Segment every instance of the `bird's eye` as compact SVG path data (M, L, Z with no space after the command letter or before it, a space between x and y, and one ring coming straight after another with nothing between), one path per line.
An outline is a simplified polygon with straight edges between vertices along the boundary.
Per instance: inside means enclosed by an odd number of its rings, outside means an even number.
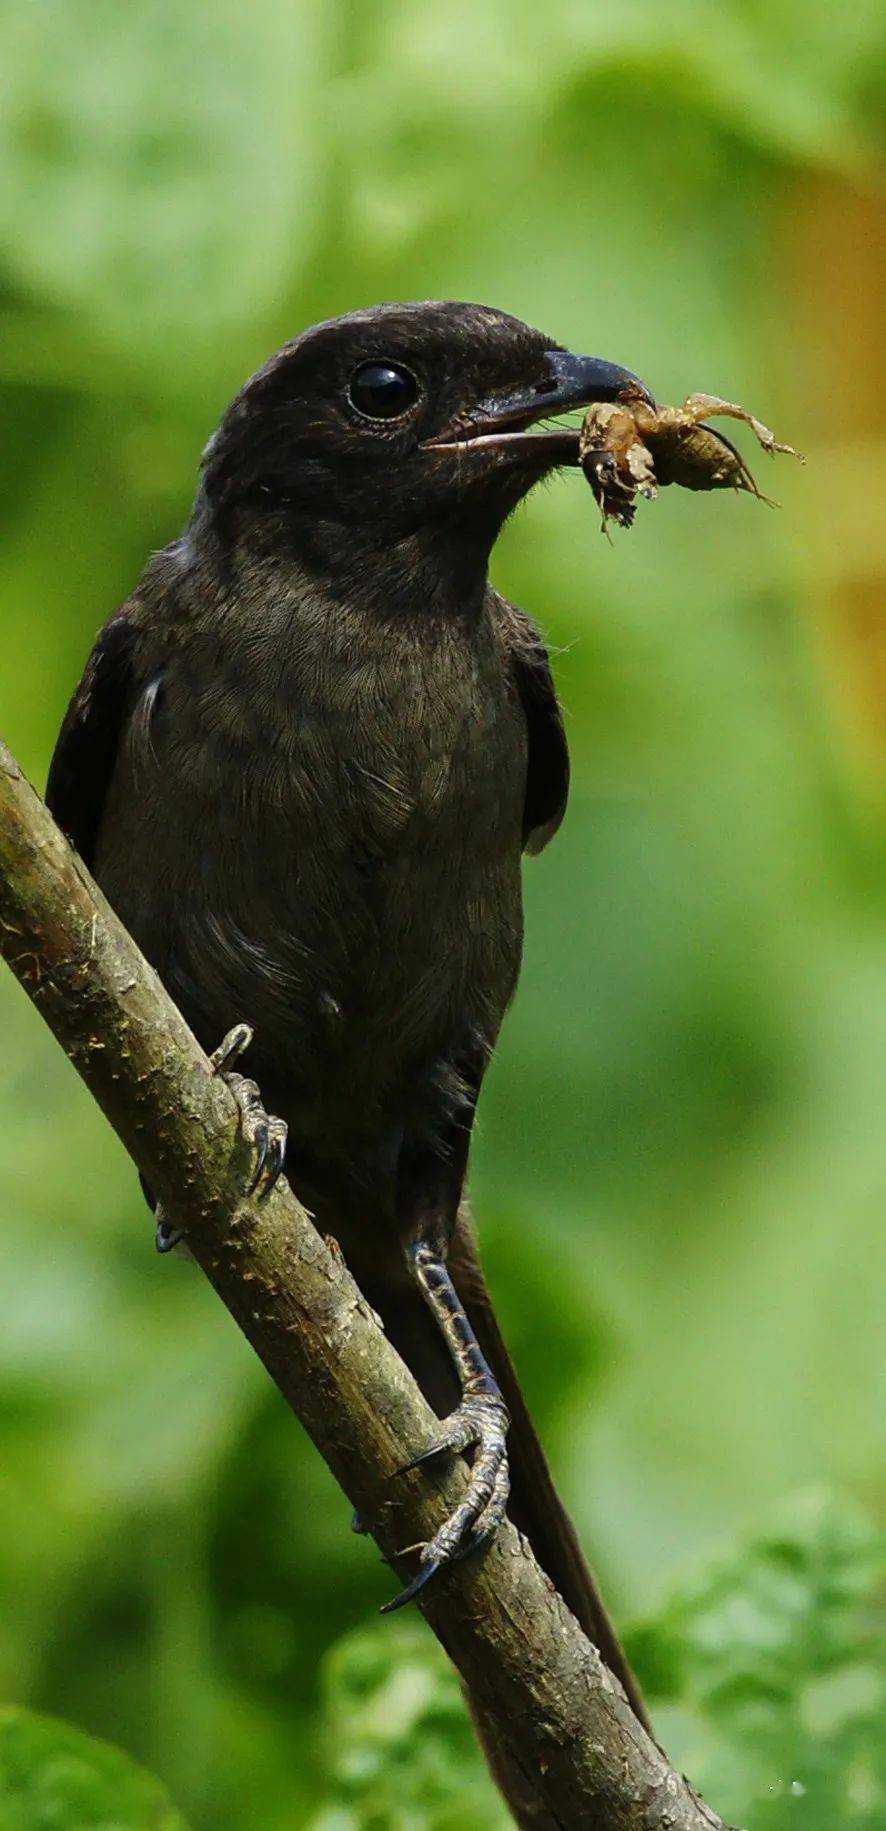
M351 403L362 416L377 420L391 420L405 415L418 402L420 391L418 383L411 372L397 363L383 361L368 361L357 368L350 380L348 394Z

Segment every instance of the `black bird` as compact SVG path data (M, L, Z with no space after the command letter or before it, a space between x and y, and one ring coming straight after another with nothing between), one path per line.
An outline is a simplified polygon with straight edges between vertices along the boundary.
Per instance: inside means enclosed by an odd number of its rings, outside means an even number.
M313 327L279 351L240 391L204 452L198 498L186 533L151 560L132 596L103 628L67 714L51 764L46 800L201 1040L225 1071L248 1045L252 1081L232 1074L262 1189L280 1172L289 1128L288 1177L324 1231L338 1239L352 1272L445 1423L430 1452L474 1452L468 1499L424 1549L406 1601L448 1560L483 1543L508 1510L642 1715L638 1691L552 1481L489 1302L463 1197L471 1128L482 1078L518 977L522 945L521 852L538 852L556 831L566 807L569 755L547 655L534 624L488 584L487 561L502 524L528 490L556 466L578 463L576 430L531 431L537 421L641 385L625 369L571 353L511 316L478 305L429 302L364 310Z

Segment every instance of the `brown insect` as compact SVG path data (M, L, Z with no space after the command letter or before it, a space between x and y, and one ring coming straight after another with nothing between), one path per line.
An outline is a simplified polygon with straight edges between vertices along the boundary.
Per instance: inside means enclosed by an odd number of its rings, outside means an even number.
M689 395L681 408L652 405L640 395L626 397L615 404L592 404L582 425L579 450L581 464L602 512L604 532L610 519L625 527L633 522L637 495L653 501L659 488L673 483L692 490L731 488L748 492L767 502L739 449L705 422L709 416L733 417L748 424L766 453L786 453L804 460L792 447L777 442L769 428L740 406L704 393Z

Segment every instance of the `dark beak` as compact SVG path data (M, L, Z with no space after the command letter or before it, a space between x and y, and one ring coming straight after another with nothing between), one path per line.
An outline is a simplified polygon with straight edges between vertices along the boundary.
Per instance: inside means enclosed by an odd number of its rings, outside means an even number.
M579 430L567 428L544 432L528 431L537 422L592 403L636 399L655 405L647 387L631 372L605 360L552 349L543 357L546 373L533 387L482 401L471 414L451 423L443 433L425 443L425 449L466 451L476 449L527 454L553 465L578 464Z

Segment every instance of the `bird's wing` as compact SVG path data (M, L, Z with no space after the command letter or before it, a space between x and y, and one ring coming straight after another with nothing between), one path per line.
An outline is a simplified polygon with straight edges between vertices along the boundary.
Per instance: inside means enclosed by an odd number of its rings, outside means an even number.
M557 831L565 812L569 783L569 756L562 715L551 672L547 650L531 618L504 599L498 596L499 617L528 731L528 756L523 833L524 848L530 855L540 852Z
M44 798L54 817L88 866L92 865L106 794L131 696L132 666L136 626L126 606L112 617L100 633L69 706L53 754Z

